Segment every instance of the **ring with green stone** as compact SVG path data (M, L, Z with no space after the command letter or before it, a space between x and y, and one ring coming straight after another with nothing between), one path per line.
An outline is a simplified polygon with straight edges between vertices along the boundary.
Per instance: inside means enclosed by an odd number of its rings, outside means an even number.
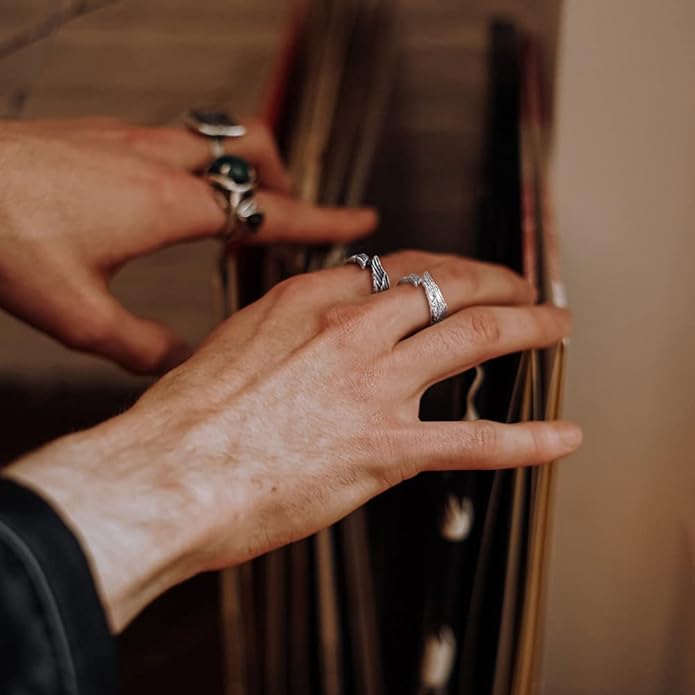
M225 241L235 241L241 239L245 234L257 232L264 220L264 213L258 206L255 196L257 178L255 169L252 165L242 158L229 155L223 155L215 160L210 166L205 174L205 178L216 194L227 216L227 221L222 232Z

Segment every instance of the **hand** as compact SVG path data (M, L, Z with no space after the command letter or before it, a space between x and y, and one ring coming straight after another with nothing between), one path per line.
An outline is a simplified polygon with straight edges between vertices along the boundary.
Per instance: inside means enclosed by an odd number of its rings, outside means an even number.
M85 119L74 121L5 122L0 127L0 152L5 170L0 193L0 306L72 347L108 357L132 371L158 373L181 362L191 351L169 327L131 314L109 293L108 282L116 271L130 259L179 242L218 234L226 219L207 184L190 174L210 161L210 144L205 138L176 127L150 128L134 127L109 119ZM377 219L372 211L320 209L289 197L289 180L268 131L258 122L247 122L247 136L226 142L227 149L257 165L261 187L257 198L267 217L256 239L260 242L342 242L367 234L374 228Z
M104 601L116 630L122 627L146 604L165 589L197 572L234 565L328 526L389 487L426 470L496 468L542 464L568 454L578 446L582 433L569 423L421 422L418 417L420 397L430 385L501 354L554 344L569 332L568 312L547 306L530 306L534 293L525 281L506 269L453 257L407 251L383 259L391 278L429 269L448 302L450 317L431 327L423 289L404 285L372 296L370 274L352 265L288 279L220 326L192 358L156 383L130 411L88 432L65 438L13 465L7 473L40 491L74 524L92 558Z

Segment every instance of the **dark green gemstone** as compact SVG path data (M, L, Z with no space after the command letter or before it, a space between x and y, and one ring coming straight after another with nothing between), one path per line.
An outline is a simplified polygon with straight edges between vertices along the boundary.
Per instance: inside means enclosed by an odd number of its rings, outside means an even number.
M246 224L253 230L257 229L263 222L264 218L264 214L262 212L258 212L250 215L246 220Z
M252 180L252 168L247 161L241 158L230 155L223 155L215 160L209 167L209 173L217 174L229 177L237 184L249 184Z

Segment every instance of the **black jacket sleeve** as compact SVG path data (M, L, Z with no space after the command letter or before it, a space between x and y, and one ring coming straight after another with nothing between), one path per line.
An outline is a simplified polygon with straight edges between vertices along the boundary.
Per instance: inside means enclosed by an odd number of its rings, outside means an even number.
M0 478L0 694L7 695L111 695L116 692L116 667L115 642L110 633L86 558L76 538L49 504L33 492L9 480Z

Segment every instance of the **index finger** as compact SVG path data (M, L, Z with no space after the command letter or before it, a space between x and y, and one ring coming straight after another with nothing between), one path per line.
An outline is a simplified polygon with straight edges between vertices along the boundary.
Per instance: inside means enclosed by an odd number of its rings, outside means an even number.
M62 138L105 146L125 147L145 158L167 164L191 172L206 168L213 160L211 139L188 130L184 125L154 127L140 126L109 118L86 118L61 121L41 121L30 125ZM226 138L223 143L225 152L246 159L256 167L260 181L266 188L283 193L290 193L291 183L270 131L261 121L250 119L242 122L246 129L246 134L239 138ZM20 131L28 128L20 122L14 128Z

